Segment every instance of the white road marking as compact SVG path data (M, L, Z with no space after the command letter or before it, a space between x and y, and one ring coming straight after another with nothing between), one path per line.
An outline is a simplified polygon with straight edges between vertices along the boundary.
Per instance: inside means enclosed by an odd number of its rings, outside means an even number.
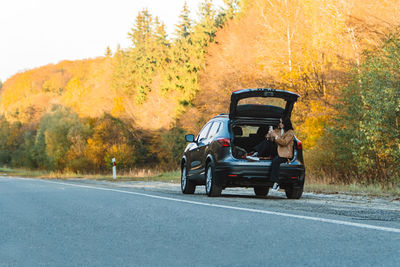
M86 188L98 190L117 192L122 193L141 196L153 198L191 204L203 206L215 207L220 208L258 213L264 214L281 216L315 221L336 224L356 227L376 230L389 232L400 233L400 229L396 228L376 226L367 224L357 223L345 221L329 219L307 216L298 215L286 213L277 212L262 210L246 208L216 204L185 200L177 198L166 197L148 194L122 190L92 186L75 184L69 183L59 182L44 180L39 180L41 181L56 184Z

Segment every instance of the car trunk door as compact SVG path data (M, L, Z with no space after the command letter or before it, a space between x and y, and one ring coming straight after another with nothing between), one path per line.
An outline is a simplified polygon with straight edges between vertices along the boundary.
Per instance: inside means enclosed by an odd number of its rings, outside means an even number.
M230 119L247 118L275 118L286 117L290 118L293 107L299 96L298 94L292 92L267 88L259 88L255 89L244 89L233 92L231 96L230 110L229 115ZM262 100L268 98L285 101L281 103L281 106L277 105L261 104L246 104L240 105L239 102L244 102L243 100L252 98Z

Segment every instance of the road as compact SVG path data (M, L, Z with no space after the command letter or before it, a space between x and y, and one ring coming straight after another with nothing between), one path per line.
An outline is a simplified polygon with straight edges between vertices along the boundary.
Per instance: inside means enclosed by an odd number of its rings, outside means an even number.
M346 196L305 194L301 200L287 200L283 192L275 192L264 198L254 197L251 189L235 189L223 191L222 198L209 198L204 195L204 187L199 187L195 195L181 195L179 185L166 183L118 182L106 182L83 180L47 180L0 177L0 266L198 266L400 266L400 201Z

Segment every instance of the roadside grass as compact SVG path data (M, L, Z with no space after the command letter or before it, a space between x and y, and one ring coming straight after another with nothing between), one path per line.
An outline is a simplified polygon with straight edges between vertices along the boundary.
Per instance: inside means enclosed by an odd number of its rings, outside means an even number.
M97 180L114 181L112 174L84 174L72 172L47 171L43 170L14 169L5 167L1 167L0 170L0 177L12 176L21 177L27 177L49 179L64 179L79 178L91 180ZM178 171L164 172L156 170L149 170L139 169L137 170L132 170L128 172L117 173L117 177L116 182L121 181L156 181L165 182L180 183L180 172Z
M44 177L49 174L49 172L40 170L36 170L18 169L13 169L5 167L1 167L3 168L0 168L0 176L10 176L29 177Z
M378 183L374 184L366 184L359 182L354 179L350 182L348 184L335 182L335 178L328 175L318 176L308 175L305 182L304 191L309 192L328 194L340 194L338 193L356 195L381 196L394 196L397 200L400 196L400 188L399 184L395 185L388 186L384 186Z
M384 188L380 185L368 185L356 184L354 183L349 185L339 184L333 184L311 183L306 183L304 189L305 192L310 192L326 194L340 194L338 193L345 194L357 195L380 196L387 196L400 197L400 187L396 187Z
M129 181L153 181L175 183L180 183L180 171L163 172L158 170L131 170L131 171L118 174L116 180L113 179L112 175L96 174L82 174L71 172L53 172L38 170L14 169L2 167L4 168L0 168L0 176L34 177L45 179L69 179L73 178L77 179L98 180L114 182ZM309 192L328 194L344 194L374 196L388 196L395 197L397 200L400 196L400 187L396 186L383 188L381 185L366 185L354 183L348 185L342 184L335 184L331 181L312 179L308 179L305 184L304 191Z

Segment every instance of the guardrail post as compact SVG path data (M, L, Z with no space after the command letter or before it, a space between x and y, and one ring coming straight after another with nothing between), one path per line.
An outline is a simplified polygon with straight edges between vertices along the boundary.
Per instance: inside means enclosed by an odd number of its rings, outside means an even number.
M113 175L113 179L116 180L116 165L115 158L112 158L112 165L113 165L112 169Z

